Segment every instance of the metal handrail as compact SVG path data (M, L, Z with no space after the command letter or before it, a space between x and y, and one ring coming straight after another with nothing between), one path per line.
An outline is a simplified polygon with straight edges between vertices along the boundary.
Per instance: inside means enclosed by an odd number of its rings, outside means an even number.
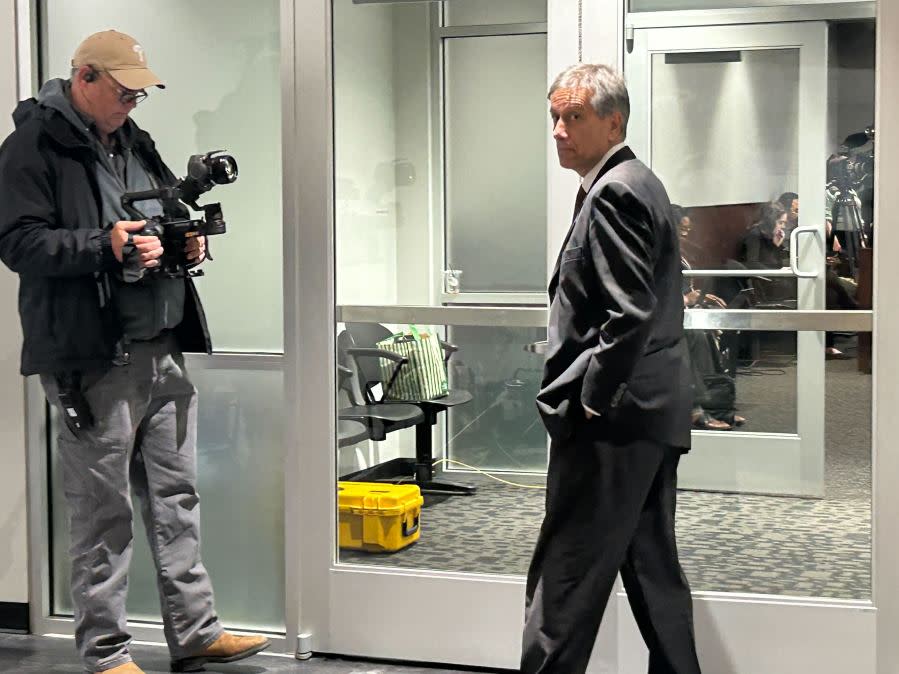
M483 307L391 305L344 305L336 307L335 318L339 322L440 325L486 327L494 326L509 327L546 327L549 316L547 307ZM685 311L684 328L689 329L724 329L754 331L828 331L871 332L873 328L873 312L869 310L846 311L770 309L693 309Z

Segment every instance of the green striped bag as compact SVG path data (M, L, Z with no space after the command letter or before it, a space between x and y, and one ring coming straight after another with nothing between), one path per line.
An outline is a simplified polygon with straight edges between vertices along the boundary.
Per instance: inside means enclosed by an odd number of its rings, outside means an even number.
M397 363L384 358L380 358L380 367L381 377L385 387L384 399L396 401L420 401L438 398L448 395L448 380L443 350L437 336L432 332L420 332L414 325L410 325L407 332L398 333L376 344L377 348L389 351L405 358L409 361L402 365L392 382Z

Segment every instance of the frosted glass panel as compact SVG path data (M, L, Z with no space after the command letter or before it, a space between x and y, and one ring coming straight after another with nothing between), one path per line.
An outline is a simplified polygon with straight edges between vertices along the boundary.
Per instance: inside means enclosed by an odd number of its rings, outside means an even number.
M798 192L798 115L799 51L795 49L655 54L652 63L652 166L666 186L673 202L692 207L766 202L787 191Z
M447 266L462 271L461 288L463 292L543 291L545 284L546 236L546 35L522 35L447 40L446 49L446 104Z
M77 2L44 2L42 7L45 32L45 77L69 77L71 56L78 43L89 34L112 27L135 36L146 49L150 66L167 84L165 91L156 89L132 114L136 122L153 136L163 157L176 175L184 175L189 154L225 148L237 158L241 176L235 184L218 187L201 199L201 203L221 201L229 231L209 242L215 261L203 265L207 276L199 283L216 350L282 352L281 121L279 15L278 0L247 3L240 0L197 0L187 3L173 0L105 2L82 0Z
M217 613L227 625L284 631L284 558L282 396L282 375L281 370L203 369L192 367L190 375L199 392L198 431L198 466L203 560L213 581ZM55 449L56 423L51 423L54 444L51 479L53 586L53 613L71 614L68 516ZM160 621L159 598L155 582L155 574L137 501L134 497L134 547L129 583L128 618Z
M543 22L547 21L547 0L450 0L444 3L445 9L445 23L449 26L474 25L513 23Z
M834 0L630 0L630 11L635 12L677 10L738 8L795 5L809 5L834 4ZM863 2L867 0L848 0L848 2Z

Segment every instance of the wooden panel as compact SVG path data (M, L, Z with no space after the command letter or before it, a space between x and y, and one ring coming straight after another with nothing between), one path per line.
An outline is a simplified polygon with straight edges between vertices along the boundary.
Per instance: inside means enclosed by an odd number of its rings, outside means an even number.
M756 222L761 204L757 203L739 204L688 208L692 223L692 230L686 240L681 240L682 252L693 267L698 269L723 268L725 261L737 258L740 242L746 231Z

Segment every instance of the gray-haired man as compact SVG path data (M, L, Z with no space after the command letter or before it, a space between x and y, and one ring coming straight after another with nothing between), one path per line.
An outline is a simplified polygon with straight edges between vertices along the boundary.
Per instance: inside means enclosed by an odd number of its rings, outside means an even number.
M528 576L526 615L521 671L528 674L577 674L585 672L613 583L620 570L634 614L650 652L649 674L698 674L700 670L695 649L690 588L678 561L674 527L677 464L690 445L691 401L683 333L683 304L677 227L664 186L624 143L630 102L622 77L605 66L575 65L559 75L548 94L560 164L582 176L573 219L550 284L549 344L538 408L551 438L545 517Z

